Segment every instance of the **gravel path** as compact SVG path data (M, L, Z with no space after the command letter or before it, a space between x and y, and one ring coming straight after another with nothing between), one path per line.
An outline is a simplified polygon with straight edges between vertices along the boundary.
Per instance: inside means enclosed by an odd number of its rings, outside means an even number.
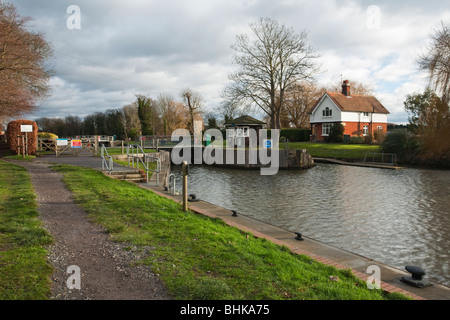
M55 271L52 277L52 299L65 300L171 300L158 276L152 273L147 266L132 266L133 262L149 253L151 248L144 249L110 241L105 231L99 226L90 222L83 210L74 203L71 193L62 181L62 175L52 171L47 163L38 161L32 162L14 162L28 169L36 193L39 209L44 226L55 238L55 243L49 249L49 262L54 267ZM72 273L67 273L68 266L79 266L81 273L81 289L69 289L66 283ZM125 246L129 250L124 250Z

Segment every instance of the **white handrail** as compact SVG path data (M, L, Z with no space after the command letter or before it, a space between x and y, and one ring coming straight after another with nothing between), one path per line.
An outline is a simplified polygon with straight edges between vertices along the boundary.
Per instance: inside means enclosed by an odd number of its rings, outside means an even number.
M127 145L128 166L130 166L130 159L131 159L133 169L135 166L135 159L137 163L136 167L138 167L139 161L143 166L146 172L146 182L150 181L148 175L149 171L158 174L157 178L159 178L159 172L160 174L161 168L161 161L159 157L153 155L149 155L145 153L141 146L137 144L133 145ZM156 161L157 165L156 170L150 169L149 162L153 162ZM157 180L157 184L159 185L159 179ZM131 155L130 152L130 146L131 148ZM142 152L142 157L140 152L140 151Z
M108 154L107 150L104 144L102 144L101 150L102 166L102 170L105 170L105 166L109 174L111 174L111 171L113 171L113 161L112 157ZM106 156L109 160L109 164L106 160Z

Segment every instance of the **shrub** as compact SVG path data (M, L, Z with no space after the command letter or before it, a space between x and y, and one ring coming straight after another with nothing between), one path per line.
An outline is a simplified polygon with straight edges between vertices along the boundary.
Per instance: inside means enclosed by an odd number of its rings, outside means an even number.
M417 163L417 155L419 151L419 143L415 135L409 131L405 129L401 129L399 130L395 130L389 133L386 137L384 141L381 145L381 151L385 153L392 153L397 154L397 158L400 162Z
M349 143L352 144L362 144L363 142L363 137L357 136L351 136L350 139Z
M36 122L29 120L15 120L8 123L7 130L7 139L10 150L16 153L18 152L17 136L22 136L20 135L26 134L21 132L21 125L32 125L33 129L33 132L27 133L28 141L28 155L36 155L36 147L38 128Z
M373 140L373 138L372 134L368 134L364 136L363 139L364 144L372 144Z
M42 132L38 133L38 138L43 139L56 139L59 137L55 134L46 132Z
M379 144L383 143L384 140L386 135L384 132L380 131L375 131L373 136L374 140L377 144Z
M334 123L330 130L329 136L325 138L325 142L342 143L344 139L344 135L345 127L340 123Z
M289 142L299 142L310 141L311 130L307 129L289 128L287 129L281 129L280 132L280 136L285 138L289 140Z

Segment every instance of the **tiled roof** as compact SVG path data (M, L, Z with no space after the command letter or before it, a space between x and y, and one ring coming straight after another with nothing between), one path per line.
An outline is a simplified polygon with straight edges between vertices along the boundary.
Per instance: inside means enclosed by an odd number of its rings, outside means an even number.
M266 124L265 122L261 121L247 115L245 115L227 122L226 125L262 125Z
M387 114L391 113L374 97L372 96L359 95L355 95L347 96L341 93L331 92L325 92L333 101L337 105L341 111L360 112L378 113ZM311 110L311 112L315 109L322 99L321 98Z

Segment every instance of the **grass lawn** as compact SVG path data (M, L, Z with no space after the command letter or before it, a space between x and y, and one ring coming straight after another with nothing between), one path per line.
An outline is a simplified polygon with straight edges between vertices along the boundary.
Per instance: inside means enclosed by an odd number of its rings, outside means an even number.
M124 153L122 153L122 148L120 147L113 147L107 148L107 151L110 156L115 155L122 155L122 154L126 155L127 153L127 148L125 145L124 149ZM147 153L156 153L156 150L154 149L144 149L144 152ZM99 150L99 154L100 156L100 152Z
M29 176L25 168L0 160L0 300L41 300L50 298L50 277L53 270L47 263L45 246L53 242L51 235L41 226L41 222L38 218L37 204Z
M124 166L128 167L128 161L114 159L113 161L118 164ZM138 164L137 165L135 164L134 168L146 171L142 163L140 161L136 163ZM149 169L154 170L156 170L157 166L157 164L156 162L153 162L149 163ZM152 176L153 172L149 172L149 178Z
M330 143L304 142L296 142L294 143L289 143L289 149L307 149L310 154L314 157L333 158L347 160L360 160L364 159L365 153L368 152L380 152L380 145L354 144Z
M2 158L7 159L8 159L24 161L31 161L37 157L33 155L27 155L24 157L21 155L8 155L10 156L5 156Z
M406 297L400 294L386 294L379 290L369 290L364 282L355 277L349 270L339 270L331 266L324 265L307 257L291 253L288 248L276 245L266 240L256 238L235 228L227 226L222 220L210 218L190 212L184 213L179 204L128 182L111 179L100 172L85 168L58 165L53 168L63 174L65 182L75 196L75 201L88 212L92 219L106 228L113 240L127 243L132 248L147 254L138 262L150 266L154 273L160 275L171 295L176 299L247 299L251 300L272 299L398 299ZM337 276L339 281L331 281L329 276Z

